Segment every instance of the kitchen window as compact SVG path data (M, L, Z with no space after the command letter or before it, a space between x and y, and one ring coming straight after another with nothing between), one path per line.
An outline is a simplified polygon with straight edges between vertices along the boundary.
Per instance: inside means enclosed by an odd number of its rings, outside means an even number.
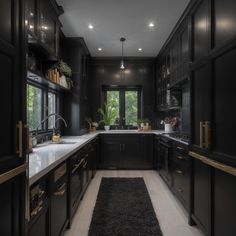
M42 120L45 119L47 115L54 113L58 113L58 98L57 94L50 91L47 91L45 88L36 86L33 84L27 84L27 122L29 126L29 131L36 131L38 127L38 132L46 132L54 128L55 120L56 122L55 117L50 117L48 121L44 124L40 126L39 125Z
M114 88L106 87L103 89L104 93L104 100L107 104L112 109L115 114L115 118L111 121L111 126L122 128L129 128L136 127L137 125L137 121L140 116L141 112L141 88L137 87L120 87Z

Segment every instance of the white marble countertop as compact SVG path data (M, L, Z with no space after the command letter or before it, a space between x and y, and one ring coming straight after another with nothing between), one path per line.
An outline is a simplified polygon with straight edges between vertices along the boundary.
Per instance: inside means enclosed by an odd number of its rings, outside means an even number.
M136 130L112 130L108 131L98 131L93 133L89 133L81 136L68 136L62 137L62 141L69 142L66 144L54 144L50 142L45 143L37 146L29 156L29 184L31 185L39 179L48 173L57 166L93 139L100 134L154 134L159 135L165 132L162 130L156 130L144 132L139 132Z

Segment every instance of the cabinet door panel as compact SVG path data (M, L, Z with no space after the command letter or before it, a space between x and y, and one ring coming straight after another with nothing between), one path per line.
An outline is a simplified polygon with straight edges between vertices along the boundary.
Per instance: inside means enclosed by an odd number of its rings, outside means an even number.
M201 227L205 232L206 234L209 232L210 228L210 195L211 191L210 182L210 167L197 160L194 160L194 196L193 213Z
M215 177L214 200L214 228L215 236L220 236L225 235L230 236L234 236L236 231L235 217L236 207L235 201L236 197L236 188L235 190L236 177L217 170L215 170Z
M215 45L217 46L221 44L223 42L234 37L236 37L236 23L235 25L236 20L236 16L235 12L236 6L236 1L234 0L223 0L225 1L219 0L215 0Z
M215 60L215 81L214 92L215 96L214 107L214 119L215 117L214 126L214 137L215 141L213 147L214 151L221 153L228 154L236 157L235 136L236 125L235 121L236 111L233 105L236 100L236 91L235 68L236 48L220 57Z
M204 0L198 8L194 14L193 19L193 27L194 45L194 60L196 60L206 55L207 55L209 48L209 36L208 29L209 25L208 12L208 1L206 0Z
M206 65L193 72L193 78L192 83L193 89L192 98L193 116L192 127L193 125L192 140L194 145L200 146L200 122L203 121L210 121L211 107L211 69L210 65Z

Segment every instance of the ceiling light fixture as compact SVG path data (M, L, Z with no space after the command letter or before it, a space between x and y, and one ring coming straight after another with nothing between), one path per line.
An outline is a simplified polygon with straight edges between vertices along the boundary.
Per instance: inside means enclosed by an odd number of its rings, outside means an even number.
M102 51L102 48L98 48L98 51Z
M142 48L138 48L138 51L142 51Z
M88 27L89 29L93 29L95 27L91 24L89 24Z
M123 53L124 49L123 51L124 43L126 40L123 36L121 39L120 37L120 40L122 44L122 56L120 69L123 70L125 69L124 62L124 51Z
M152 28L156 25L152 22L150 22L148 26L150 27L148 28Z

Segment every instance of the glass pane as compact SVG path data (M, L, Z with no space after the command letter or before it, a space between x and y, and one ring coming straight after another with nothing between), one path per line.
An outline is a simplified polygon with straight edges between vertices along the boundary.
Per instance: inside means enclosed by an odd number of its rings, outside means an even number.
M48 95L48 115L53 114L51 113L56 113L56 95L52 93L49 92ZM51 117L50 117L48 121L48 129L52 129L54 128L55 120L55 116Z
M29 85L27 85L27 120L29 127L29 129L30 131L35 130L40 123L42 119L42 90L36 87ZM38 129L42 129L41 125Z
M119 105L120 107L119 103L120 99L119 101L119 91L107 91L107 101L108 109L110 110L112 115L111 116L111 124L109 125L118 125L119 123Z
M138 91L125 91L125 113L126 125L137 125L138 113Z

